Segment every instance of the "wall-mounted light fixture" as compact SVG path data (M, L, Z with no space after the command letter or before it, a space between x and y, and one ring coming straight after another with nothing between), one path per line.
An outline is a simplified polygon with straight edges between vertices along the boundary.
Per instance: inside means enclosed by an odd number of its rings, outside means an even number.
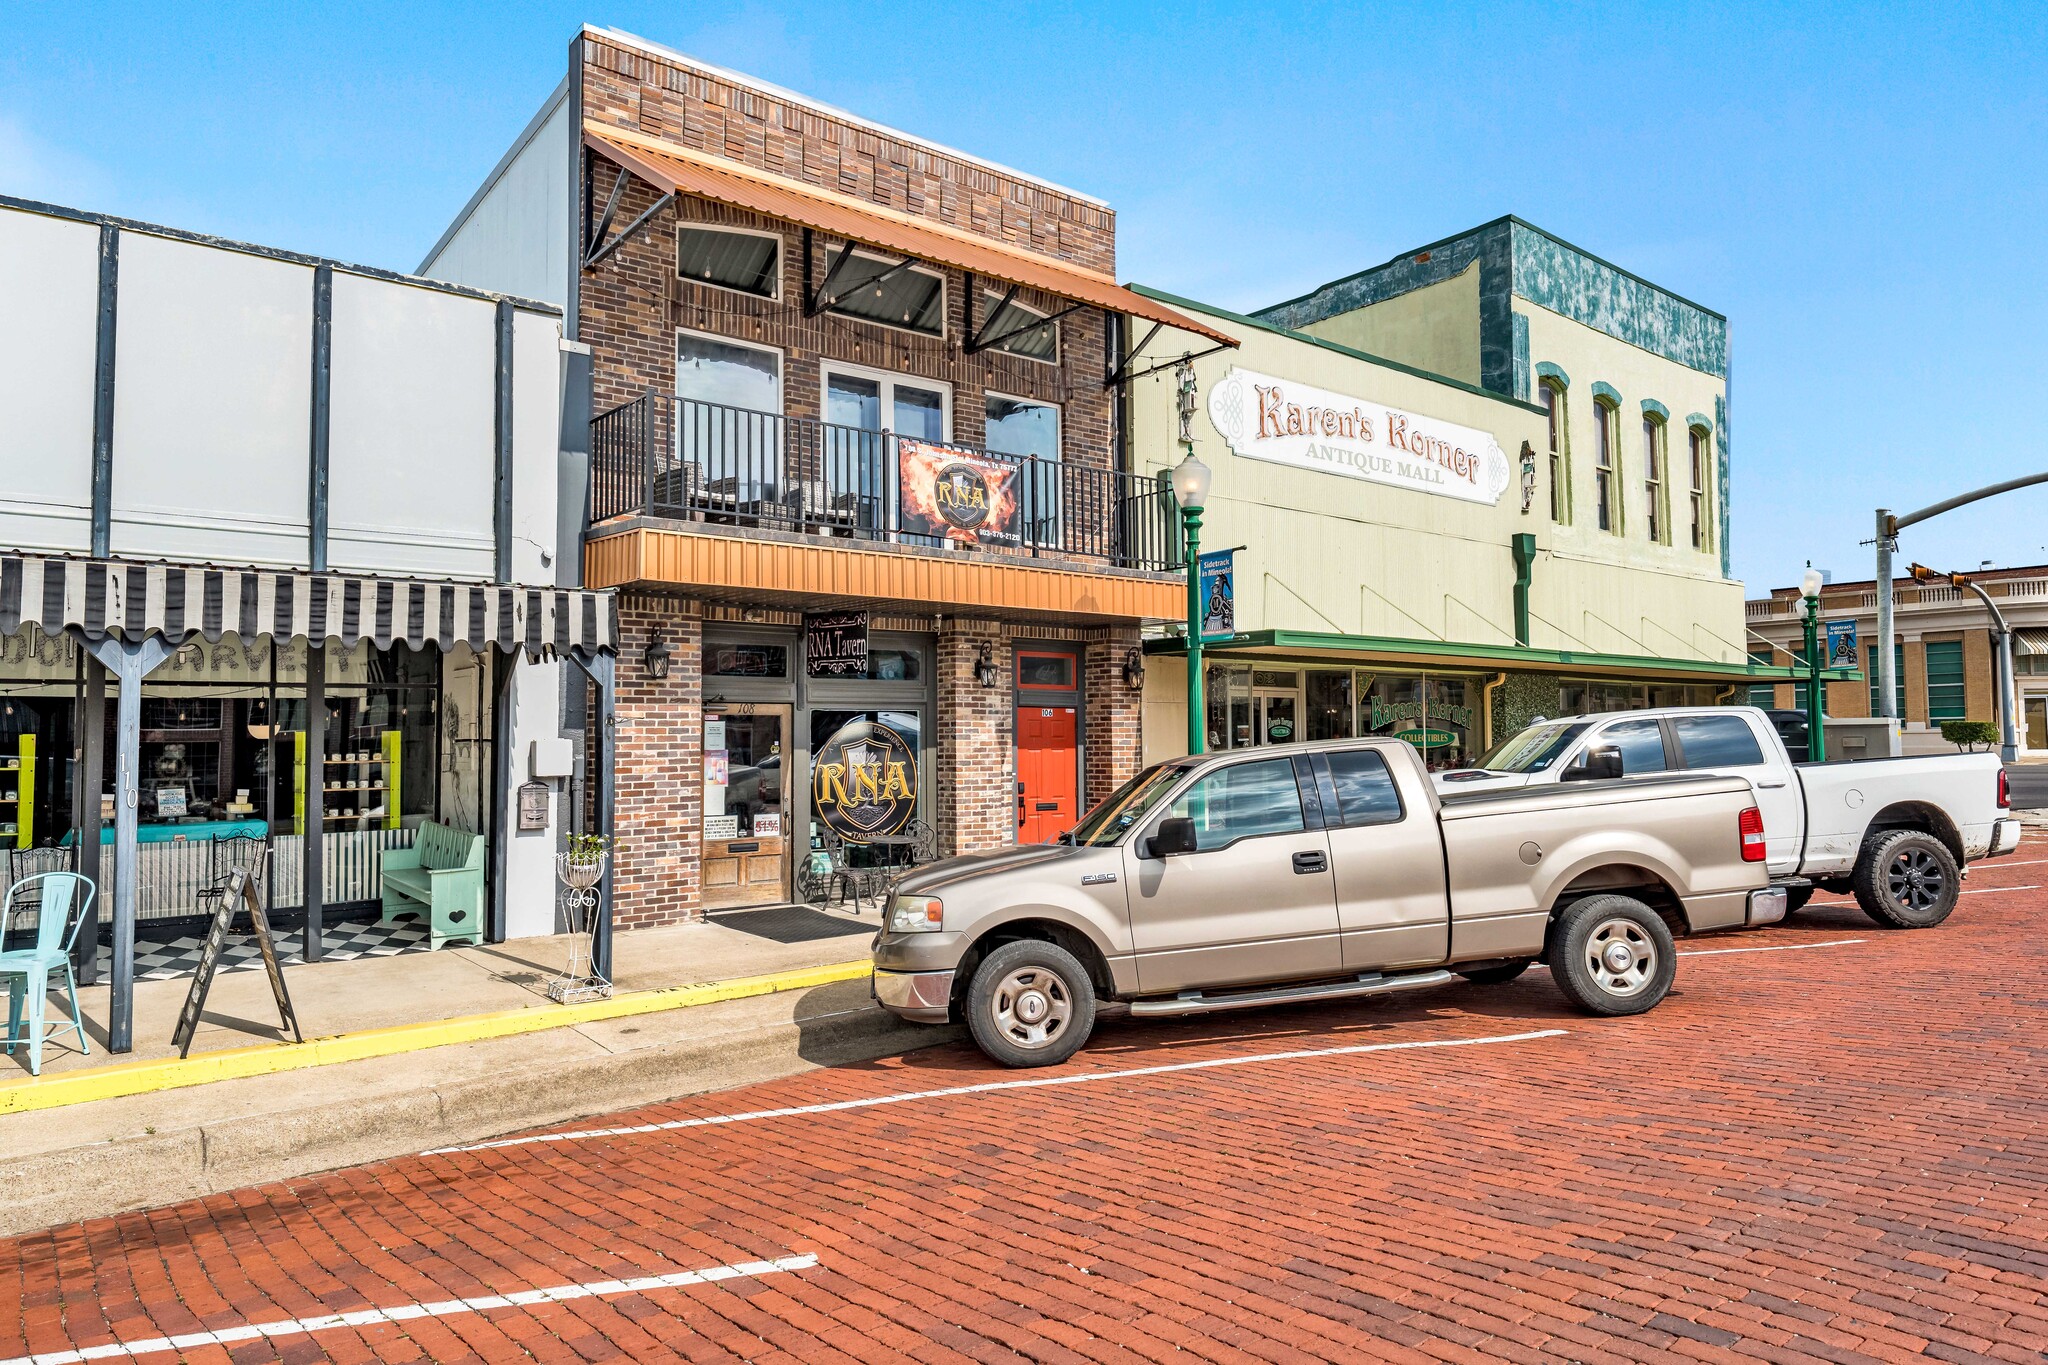
M1137 647L1131 647L1127 652L1122 668L1122 676L1126 686L1134 690L1142 686L1145 674L1142 652Z
M998 680L998 674L993 655L993 645L984 642L980 647L974 669L975 675L981 686L988 689L996 688Z
M649 643L643 653L643 662L647 675L652 679L658 680L668 677L671 658L671 647L657 634Z

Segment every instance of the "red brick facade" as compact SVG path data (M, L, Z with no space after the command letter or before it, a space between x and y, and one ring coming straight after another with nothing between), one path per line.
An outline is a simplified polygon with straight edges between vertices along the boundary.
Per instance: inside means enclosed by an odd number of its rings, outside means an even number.
M951 440L983 446L985 393L1058 404L1063 461L1113 469L1112 403L1103 383L1109 322L1100 309L1081 309L1060 320L1057 364L991 350L966 355L970 301L963 272L945 269L945 336L934 338L829 313L805 317L804 232L794 225L700 199L681 198L595 268L581 271L578 337L592 348L596 412L648 393L674 394L678 329L774 348L780 352L781 412L787 418L822 418L826 361L941 382L951 388ZM584 119L665 140L1108 273L1114 272L1114 217L1105 206L587 32L581 76ZM872 629L916 632L929 640L931 677L924 745L930 820L944 854L1002 848L1016 839L1016 728L1013 659L1017 640L1060 641L1081 653L1083 805L1098 799L1137 769L1140 694L1123 680L1123 660L1137 641L1137 623L996 620L963 601L929 617L873 618ZM680 582L666 594L627 588L621 591L616 922L622 928L674 922L703 913L703 642L706 623L733 619L786 631L801 619L787 592L771 604L699 600ZM678 223L703 223L773 232L781 243L778 298L768 299L682 280L677 271ZM656 190L631 180L614 216L614 232L656 202ZM648 679L640 656L657 632L673 652L668 678ZM976 280L971 325L979 326L1008 287ZM592 154L590 194L602 206L618 170ZM808 845L798 814L801 786L784 810L799 859ZM817 240L811 281L822 279L838 241ZM1021 290L1016 302L1048 314L1066 301ZM802 711L796 713L791 758L809 742ZM975 675L985 647L997 673L992 688ZM787 777L801 785L810 780L795 761ZM816 608L852 604L820 595Z
M701 612L697 604L681 599L630 594L621 594L619 606L620 646L617 667L617 706L614 923L619 928L647 927L696 917L700 912L700 841L702 809L702 757ZM647 675L646 648L656 635L671 648L669 675L659 680Z

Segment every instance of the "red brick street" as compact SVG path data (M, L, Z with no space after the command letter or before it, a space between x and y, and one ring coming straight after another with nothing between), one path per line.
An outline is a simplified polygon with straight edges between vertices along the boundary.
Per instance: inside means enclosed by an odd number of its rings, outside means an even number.
M1541 969L1511 985L1164 1024L1109 1023L1078 1060L1054 1071L1001 1072L963 1044L678 1102L576 1127L673 1126L409 1158L0 1243L0 1300L19 1296L21 1322L0 1327L0 1360L376 1361L1300 1361L2039 1360L2048 1345L2048 1080L2041 1027L2048 1001L2048 844L2035 834L2012 859L1979 865L1956 915L1932 932L1881 932L1839 898L1824 898L1784 927L1687 942L1675 994L1650 1016L1600 1021L1566 1011Z

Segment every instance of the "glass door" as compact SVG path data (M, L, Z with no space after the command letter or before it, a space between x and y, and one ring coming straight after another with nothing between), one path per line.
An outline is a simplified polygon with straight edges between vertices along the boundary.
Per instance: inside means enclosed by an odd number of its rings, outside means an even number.
M717 709L707 708L704 719L703 900L708 911L789 901L787 757L789 750L790 708L779 706L732 704Z
M896 455L884 432L899 438L943 444L949 439L950 392L943 386L927 381L903 379L880 372L864 372L832 367L825 372L825 420L828 426L823 443L827 481L834 496L852 496L856 501L856 524L865 531L889 530L895 527Z
M1297 694L1293 692L1279 693L1260 692L1253 695L1257 719L1253 742L1258 745L1291 743L1299 739Z

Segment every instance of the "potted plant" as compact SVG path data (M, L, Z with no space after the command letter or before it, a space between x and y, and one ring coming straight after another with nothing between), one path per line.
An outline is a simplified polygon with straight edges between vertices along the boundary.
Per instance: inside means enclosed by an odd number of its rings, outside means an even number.
M603 875L605 862L612 843L605 835L573 833L568 836L568 847L561 859L561 875L566 885L578 889L587 889L595 886Z

